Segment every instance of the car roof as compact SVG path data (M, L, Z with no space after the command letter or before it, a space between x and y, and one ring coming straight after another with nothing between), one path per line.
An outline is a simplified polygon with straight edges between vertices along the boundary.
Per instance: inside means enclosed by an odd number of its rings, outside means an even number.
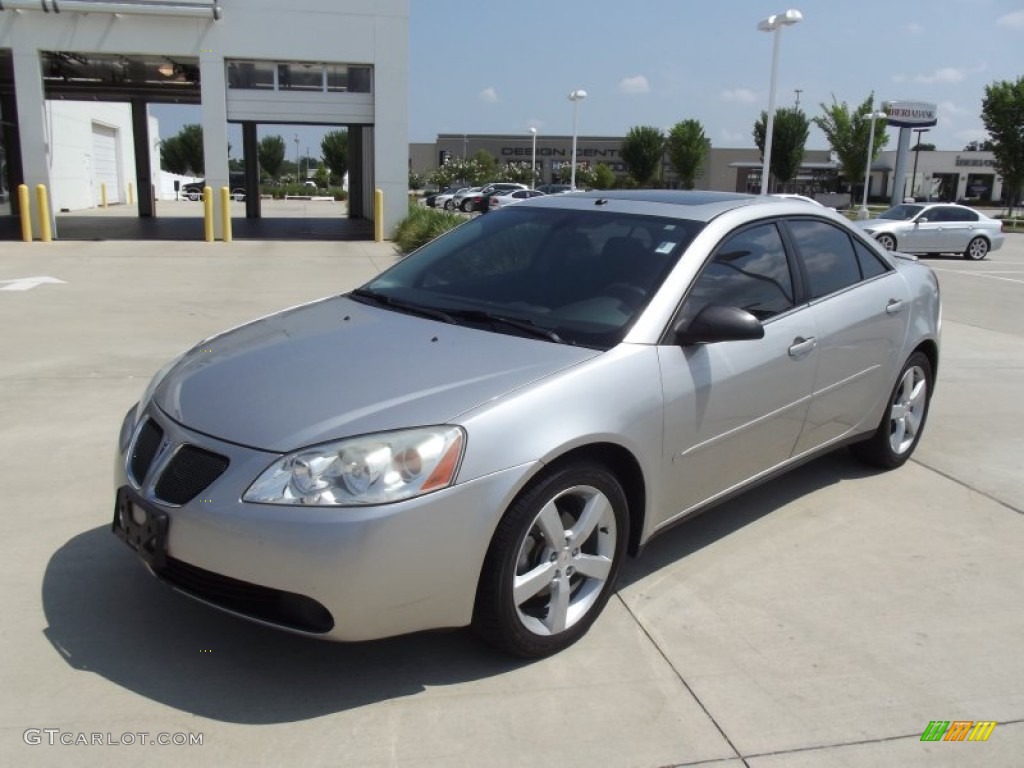
M597 206L611 206L630 213L644 213L682 218L707 222L727 211L760 202L766 202L766 198L750 195L722 192L642 189L638 190L611 190L580 192L531 198L522 204L540 207L585 209Z

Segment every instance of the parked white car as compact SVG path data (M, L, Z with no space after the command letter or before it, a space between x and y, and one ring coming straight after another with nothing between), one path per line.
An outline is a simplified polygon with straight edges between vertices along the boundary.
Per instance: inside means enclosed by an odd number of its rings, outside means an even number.
M905 203L889 209L876 218L856 222L864 231L871 235L886 249L912 253L938 254L945 253L962 254L966 259L983 260L989 252L1001 248L1005 238L1002 222L988 217L969 207L950 203L912 204Z

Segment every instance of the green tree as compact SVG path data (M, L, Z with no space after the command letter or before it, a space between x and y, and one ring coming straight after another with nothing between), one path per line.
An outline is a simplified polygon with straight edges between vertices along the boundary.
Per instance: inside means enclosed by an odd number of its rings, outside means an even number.
M797 108L778 108L774 120L770 166L769 171L777 185L785 185L796 177L802 163L809 131L809 123L805 114ZM753 133L756 144L763 158L765 150L767 111L762 111L759 118L754 124ZM770 184L767 191L772 191Z
M324 189L328 187L329 183L329 175L325 165L320 165L317 169L314 178L316 184L319 189Z
M686 119L672 126L665 141L670 165L679 177L684 189L693 189L697 178L702 175L711 144L700 121L693 119Z
M1020 202L1024 183L1024 75L1013 81L998 81L986 86L982 104L981 118L991 140L995 169L1003 176L1003 190L1010 214Z
M813 122L825 135L832 149L839 159L841 175L853 186L863 182L866 169L866 158L872 123L867 117L874 109L874 96L872 92L861 104L851 111L850 107L844 102L840 104L834 98L831 106L821 103L822 115L813 118ZM885 131L886 126L884 121L874 121L875 131L872 161L876 160L879 154L888 142L888 136Z
M169 172L183 175L204 176L204 156L202 127L197 124L190 124L182 127L178 134L161 142L161 167Z
M499 181L519 183L529 185L535 180L530 161L520 162L511 161L501 166L494 179Z
M608 165L603 163L599 163L594 166L593 173L592 188L600 190L604 190L613 188L616 181L616 175Z
M348 136L346 130L334 130L326 133L321 142L321 152L325 162L330 171L332 182L340 183L348 170Z
M664 136L658 128L650 126L635 126L630 129L621 146L620 153L629 173L640 186L646 186L651 184L661 163L664 152L665 142Z
M419 173L410 169L408 173L408 186L410 190L419 190L423 188L425 184L425 178ZM319 176L322 171L326 180L326 171L321 167L317 172L318 177L317 181L319 186Z
M920 142L909 149L912 151L936 151L936 146L934 143Z
M492 155L485 150L480 149L473 154L472 159L478 168L477 175L474 179L474 184L481 184L495 181L499 171L498 165Z
M268 176L276 180L280 176L285 155L285 141L280 135L264 136L258 146L258 158L260 166Z
M992 151L993 147L993 142L987 139L983 141L977 140L969 142L964 148L963 151Z

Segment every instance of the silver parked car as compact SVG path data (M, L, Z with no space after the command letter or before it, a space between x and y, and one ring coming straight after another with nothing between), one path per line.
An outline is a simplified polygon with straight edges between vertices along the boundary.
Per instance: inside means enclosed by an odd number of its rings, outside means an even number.
M946 253L962 254L966 259L983 260L989 252L1001 248L1005 238L1002 222L988 217L969 207L950 203L934 203L928 204L906 203L890 208L876 218L857 222L862 229L873 236L885 249L913 253L937 254Z
M939 360L940 296L934 273L912 257L889 254L839 215L809 205L720 192L619 191L537 197L470 221L430 243L356 290L269 316L203 341L161 370L122 424L116 464L114 530L161 579L188 595L249 619L306 634L341 640L363 640L434 628L472 625L483 638L514 654L532 658L561 650L583 635L608 601L624 559L672 524L826 451L846 445L871 464L892 469L908 460L922 436Z

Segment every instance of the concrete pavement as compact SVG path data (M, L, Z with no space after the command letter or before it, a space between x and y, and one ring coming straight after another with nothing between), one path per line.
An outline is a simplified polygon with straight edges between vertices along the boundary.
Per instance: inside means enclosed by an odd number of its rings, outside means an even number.
M869 472L841 452L821 459L662 535L626 568L619 592L585 640L556 657L526 665L498 656L464 632L434 633L358 645L329 645L250 625L190 601L155 582L109 532L112 452L121 418L162 362L204 336L267 312L350 288L396 260L391 245L361 242L111 243L0 243L0 281L47 275L67 282L0 293L0 509L3 662L0 671L0 765L145 765L544 766L636 766L699 765L795 768L806 766L1020 766L1024 752L1024 578L1020 566L1024 543L1024 236L1011 236L1007 247L979 263L934 258L945 300L943 358L927 431L912 463L894 473ZM46 729L126 742L125 734L202 734L202 746L80 745L48 745ZM931 720L995 720L999 723L986 743L922 743L919 736ZM26 729L39 729L41 744L26 744Z

